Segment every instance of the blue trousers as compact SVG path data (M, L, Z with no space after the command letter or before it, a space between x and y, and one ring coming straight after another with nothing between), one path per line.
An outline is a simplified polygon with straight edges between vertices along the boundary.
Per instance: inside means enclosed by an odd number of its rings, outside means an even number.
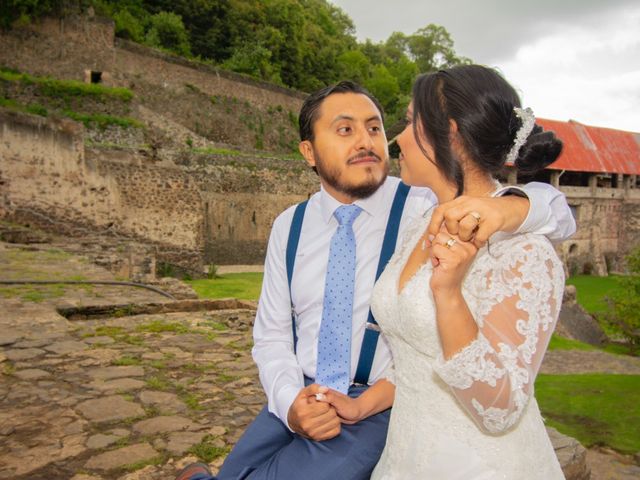
M282 422L265 407L247 429L225 461L218 475L217 480L367 480L379 459L385 444L390 413L390 409L368 418L354 425L342 425L340 434L332 439L320 442L307 439L290 431ZM352 386L349 390L349 395L356 398L368 387L360 386ZM195 476L191 480L213 480L207 476Z

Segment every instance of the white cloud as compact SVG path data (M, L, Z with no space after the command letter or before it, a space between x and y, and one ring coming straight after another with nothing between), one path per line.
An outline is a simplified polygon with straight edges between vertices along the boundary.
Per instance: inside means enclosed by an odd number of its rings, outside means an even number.
M524 2L509 0L396 0L392 2L377 2L372 9L370 0L332 0L347 12L355 22L359 39L371 38L377 41L385 40L393 30L410 34L430 23L442 25L451 33L457 52L479 63L497 66L511 83L520 89L525 104L531 106L539 116L560 120L574 119L587 124L640 132L640 4L635 0L541 0L534 2Z
M556 33L539 39L520 47L512 60L501 62L497 65L509 81L520 90L525 104L532 106L539 116L561 120L573 119L588 124L634 131L640 131L640 32L640 7L632 12L622 12L595 31L581 26L567 26Z

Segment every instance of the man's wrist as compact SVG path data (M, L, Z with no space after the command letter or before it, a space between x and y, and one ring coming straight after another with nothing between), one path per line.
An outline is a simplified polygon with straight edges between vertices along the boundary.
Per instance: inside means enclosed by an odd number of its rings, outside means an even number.
M294 401L300 391L300 388L294 385L286 385L279 390L278 397L274 402L275 413L290 431L294 431L289 424L289 412Z
M509 194L501 196L499 200L503 202L504 206L503 212L506 212L504 216L504 224L501 229L503 232L513 233L518 231L520 227L524 224L529 215L530 209L530 202L528 198Z

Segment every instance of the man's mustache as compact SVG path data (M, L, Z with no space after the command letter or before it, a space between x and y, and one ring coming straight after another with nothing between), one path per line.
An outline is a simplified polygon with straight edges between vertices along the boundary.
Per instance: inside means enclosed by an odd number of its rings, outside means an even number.
M374 152L372 151L368 151L366 152L362 152L357 154L353 156L348 159L348 163L351 163L358 160L369 157L373 157L374 158L378 160L376 161L382 161L381 157Z

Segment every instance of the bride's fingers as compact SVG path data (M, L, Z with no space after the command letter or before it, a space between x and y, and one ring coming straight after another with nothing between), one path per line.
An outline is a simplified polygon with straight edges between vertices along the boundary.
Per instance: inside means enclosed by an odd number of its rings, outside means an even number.
M454 247L458 242L458 240L455 235L451 235L447 232L443 230L436 235L432 243L435 245L441 245L450 249Z

